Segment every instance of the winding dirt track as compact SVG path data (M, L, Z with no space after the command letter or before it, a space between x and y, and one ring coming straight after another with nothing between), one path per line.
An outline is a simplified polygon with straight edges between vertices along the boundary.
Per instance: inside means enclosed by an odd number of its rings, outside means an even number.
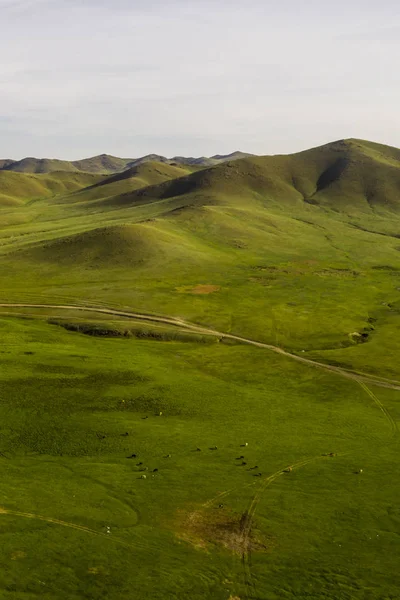
M217 331L198 324L191 323L179 318L163 316L158 316L115 309L80 305L40 304L16 303L0 303L0 308L6 308L13 309L17 308L50 309L98 313L144 321L165 324L207 335L211 335L216 337L230 339L238 341L242 343L266 349L305 364L311 366L335 373L343 377L359 382L364 382L381 387L398 390L400 390L400 381L393 380L331 365L312 360L289 352L279 347L236 335Z

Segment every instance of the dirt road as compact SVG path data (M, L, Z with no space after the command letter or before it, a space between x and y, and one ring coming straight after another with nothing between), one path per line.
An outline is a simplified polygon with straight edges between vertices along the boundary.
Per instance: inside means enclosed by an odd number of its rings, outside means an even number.
M396 381L381 377L358 372L312 360L287 351L279 347L236 335L222 332L205 327L201 325L191 323L178 318L166 316L158 316L115 309L80 305L45 304L11 303L0 303L0 308L6 308L13 309L17 308L50 309L87 312L98 313L150 322L170 325L195 332L222 338L231 339L246 344L266 349L310 366L318 368L335 373L343 377L359 382L366 382L372 385L391 389L400 390L400 381Z

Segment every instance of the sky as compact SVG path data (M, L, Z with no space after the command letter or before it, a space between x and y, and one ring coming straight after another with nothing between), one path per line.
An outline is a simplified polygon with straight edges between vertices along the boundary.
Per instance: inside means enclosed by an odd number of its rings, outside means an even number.
M400 147L400 3L396 0L273 0L41 0L0 0L1 27L0 44L0 158L19 159L26 156L78 159L103 153L133 158L149 153L192 156L222 154L238 150L261 154L290 153L342 138L357 137Z

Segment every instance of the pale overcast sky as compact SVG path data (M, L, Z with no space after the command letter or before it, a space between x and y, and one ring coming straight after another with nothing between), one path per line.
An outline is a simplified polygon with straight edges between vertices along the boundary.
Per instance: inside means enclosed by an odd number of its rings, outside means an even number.
M75 159L102 153L133 157L153 152L169 155L210 155L239 149L260 154L288 153L345 137L361 137L400 147L400 3L396 0L231 0L0 0L0 159L33 156Z

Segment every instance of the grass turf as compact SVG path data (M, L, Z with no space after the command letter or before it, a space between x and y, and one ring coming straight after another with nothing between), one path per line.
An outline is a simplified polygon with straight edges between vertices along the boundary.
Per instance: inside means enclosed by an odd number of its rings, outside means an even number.
M399 421L398 391L363 386L261 349L232 344L114 318L56 311L1 309L0 390L0 466L3 484L0 497L0 588L5 599L64 599L203 598L329 598L396 598L398 593L399 510L398 435L372 395ZM63 188L26 189L28 176L35 184L62 176L4 172L9 186L0 214L0 301L107 306L181 317L219 330L275 344L307 357L399 379L398 355L400 270L398 230L399 151L353 139L289 157L249 158L187 175L178 167L149 163L119 177L62 173ZM114 333L133 328L133 337L105 339L69 331L44 319L81 330Z
M400 443L371 399L359 385L260 350L241 346L89 338L46 323L9 317L2 319L1 430L0 560L3 567L0 582L3 598L165 598L294 597L337 598L374 598L395 597L397 586L398 521L397 498L399 479L396 463ZM242 566L243 545L237 535L240 520L255 496L257 500L250 543L251 575ZM306 458L316 459L276 479L264 489L264 478ZM376 389L389 410L395 410L397 397L393 391ZM233 491L207 507L201 505L228 489ZM334 451L336 457L321 456Z

